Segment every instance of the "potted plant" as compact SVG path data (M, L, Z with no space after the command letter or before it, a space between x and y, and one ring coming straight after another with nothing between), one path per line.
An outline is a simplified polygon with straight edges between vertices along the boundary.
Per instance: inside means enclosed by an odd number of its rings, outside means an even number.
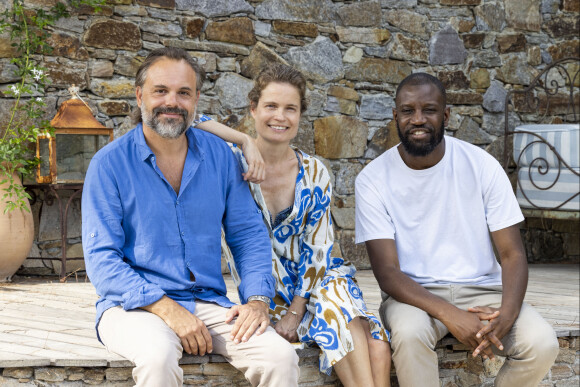
M69 0L68 5L60 1L48 11L41 9L27 9L23 0L13 0L0 15L0 33L9 32L16 53L11 61L15 68L16 82L0 93L11 97L9 112L0 122L0 247L0 282L9 281L26 257L32 245L34 233L32 216L28 200L30 197L22 185L21 177L31 176L39 162L34 151L34 145L40 133L51 132L48 120L44 118L45 103L44 98L47 81L46 74L38 59L44 54L50 53L51 48L47 43L49 34L45 27L53 25L58 19L69 16L69 7L90 6L97 9L105 0Z

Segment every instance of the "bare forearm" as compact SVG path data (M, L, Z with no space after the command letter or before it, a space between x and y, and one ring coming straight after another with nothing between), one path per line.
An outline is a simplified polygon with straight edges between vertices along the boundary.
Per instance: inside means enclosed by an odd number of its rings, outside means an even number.
M505 260L502 263L502 281L503 287L501 313L508 313L514 320L519 314L526 292L528 280L528 269L525 257L521 257L513 259Z
M305 298L300 296L294 296L293 300L288 309L288 313L294 314L301 320L304 315L306 310L306 306L309 300Z
M412 305L424 311L434 317L445 323L446 317L450 315L453 310L454 312L457 308L441 298L434 295L422 286L410 278L400 270L395 268L391 268L377 277L380 288L396 300L402 303Z
M509 318L513 322L518 315L521 308L527 287L528 277L528 270L527 261L520 233L519 227L515 225L492 233L492 237L497 249L500 258L502 269L502 284L503 288L501 309L504 316Z
M212 133L226 141L240 145L244 144L249 136L243 133L229 127L218 122L214 120L210 120L197 124L196 127L208 132Z
M179 304L167 296L163 296L162 298L155 302L149 305L141 307L141 309L145 310L158 316L165 321L174 313L177 308L183 308Z

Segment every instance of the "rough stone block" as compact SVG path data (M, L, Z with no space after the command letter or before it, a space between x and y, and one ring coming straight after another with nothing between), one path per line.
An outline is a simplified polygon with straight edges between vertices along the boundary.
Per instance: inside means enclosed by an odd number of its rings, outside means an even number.
M440 0L440 4L442 5L457 6L466 6L479 5L481 2L481 0Z
M499 356L495 356L495 360L488 359L483 361L484 371L485 369L485 375L488 377L495 377L503 365L505 361L505 357Z
M45 368L38 368L34 370L34 375L35 379L42 381L51 382L61 382L65 380L66 376L66 372L64 368L52 367L47 367Z
M285 57L290 63L298 66L306 77L318 83L324 83L340 79L344 76L344 71L342 61L342 55L339 48L327 37L319 36L311 43L303 47L294 47L289 50Z
M115 99L120 98L135 98L135 92L134 81L127 79L115 79L109 80L97 79L93 79L89 87L90 90L97 95L106 98L111 98Z
M500 53L519 52L524 51L526 44L526 39L524 34L520 33L516 34L511 34L499 35L495 38L498 45L498 49Z
M483 33L466 33L461 35L461 37L464 43L465 48L470 49L479 49L482 47L485 36L485 34Z
M455 30L449 25L448 25L433 36L430 41L430 46L429 50L430 54L430 62L432 65L453 64L463 63L467 55L463 42Z
M437 77L443 84L447 90L454 90L467 89L469 86L469 82L463 71L457 70L459 71L442 71L438 72Z
M551 367L550 372L550 376L551 380L560 380L569 378L575 375L572 369L569 365L565 364L556 364Z
M506 21L508 25L516 29L531 31L540 31L541 23L541 16L539 10L540 4L540 0L505 0L504 4L506 16Z
M139 28L135 23L119 21L111 19L96 19L91 25L84 36L84 43L87 45L100 48L115 49L122 49L132 51L136 51L141 48L141 37Z
M99 383L105 380L105 371L104 369L96 368L92 368L90 369L85 369L83 381L88 384L101 384Z
M561 348L559 352L555 362L558 363L574 364L577 355L575 350L566 348Z
M347 28L339 26L336 26L336 31L338 35L339 39L342 43L357 43L374 45L377 44L382 44L390 39L391 34L388 30L384 29L375 29L365 28L349 27Z
M330 0L319 0L315 2L311 0L272 0L260 2L255 10L255 14L259 19L276 20L301 21L306 22L320 22L325 23L336 18L334 3ZM206 0L198 0L204 2Z
M315 23L292 22L285 21L281 20L273 20L272 25L273 31L278 33L291 35L298 36L313 37L314 38L318 36L318 27Z
M447 103L451 105L478 105L482 104L483 100L483 96L479 93L467 92L447 92Z
M399 9L395 10L387 10L384 14L385 20L390 24L402 30L413 34L423 38L428 38L428 33L426 27L428 19L427 16L419 14L419 13L404 9Z
M346 5L344 5L337 10L337 14L345 26L352 26L365 27L380 26L382 14L381 9L381 4L376 1L366 1L364 2L358 2Z
M502 2L497 2L489 2L476 7L474 10L477 30L482 31L501 31L506 27L505 12Z
M171 9L175 9L175 0L136 0L136 3L140 5L152 7Z
M85 89L87 86L87 63L80 61L73 61L67 62L65 66L61 61L51 62L48 61L43 64L46 69L47 77L51 82L51 86L63 88L67 88L74 84L81 90Z
M427 63L429 58L429 53L428 48L424 42L420 40L407 37L397 32L394 36L391 46L391 58L416 62L423 62Z
M353 263L358 270L370 269L370 264L365 246L362 244L354 244L355 236L354 231L350 230L344 230L340 232L340 240L341 250L343 254L343 257Z
M240 44L248 46L253 46L256 42L252 20L244 17L232 18L222 22L210 22L205 31L207 40L215 40L224 42Z
M341 208L333 207L331 211L333 219L334 219L335 225L342 229L347 229L354 230L355 226L355 208Z
M22 379L25 379L30 378L33 376L34 372L33 368L28 367L24 367L22 368L7 368L3 369L2 374L2 376L7 377Z
M488 70L484 68L480 68L475 70L471 72L470 77L470 88L475 89L484 89L490 87L490 75Z
M580 384L580 380L577 376L566 380L562 380L558 381L555 383L555 387L576 387Z
M334 96L338 98L345 99L353 101L358 101L360 97L356 90L352 88L349 87L337 86L334 85L329 87L327 94L328 95Z
M182 23L186 36L192 39L196 38L200 35L206 21L202 18L193 18L187 17L182 19Z
M58 56L78 60L87 60L89 57L87 50L81 46L81 43L78 37L60 32L53 32L47 40L47 42L52 48L51 56Z
M364 153L368 131L368 123L350 117L340 116L332 116L318 119L314 122L314 138L316 153L323 157L333 159L344 158L361 157Z
M562 9L567 12L574 12L576 13L580 12L580 2L577 1L579 0L563 0L562 5Z
M253 86L253 82L235 73L224 73L217 81L215 87L217 94L220 98L221 105L227 108L242 108L248 106L247 96Z
M407 63L402 61L371 58L363 58L361 61L348 67L345 72L345 77L350 80L359 81L375 82L379 83L384 82L396 84L400 83L405 77L411 74L412 70L411 66Z
M111 100L106 100L104 101L99 101L97 104L99 111L109 116L125 116L131 113L131 108L130 104L125 101Z

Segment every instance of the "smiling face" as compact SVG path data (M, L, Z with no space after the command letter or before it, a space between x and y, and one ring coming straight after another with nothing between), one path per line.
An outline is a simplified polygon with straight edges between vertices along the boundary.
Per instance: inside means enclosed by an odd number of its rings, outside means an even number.
M193 122L195 117L196 105L199 94L196 90L196 72L184 61L164 58L157 61L148 69L146 79L142 87L137 87L136 93L137 101L142 113L144 128L152 130L160 136L165 138L174 139L182 135Z
M445 107L444 97L434 84L427 83L418 85L408 85L401 89L396 99L396 107L393 111L394 118L396 122L399 135L405 152L414 157L422 157L427 156L439 147L441 147L444 134L444 129L447 124L449 116L449 108Z
M301 112L300 113L301 101L298 89L290 84L286 83L270 82L261 92L260 97L256 104L252 104L251 113L255 121L256 131L259 139L271 143L288 143L297 136Z

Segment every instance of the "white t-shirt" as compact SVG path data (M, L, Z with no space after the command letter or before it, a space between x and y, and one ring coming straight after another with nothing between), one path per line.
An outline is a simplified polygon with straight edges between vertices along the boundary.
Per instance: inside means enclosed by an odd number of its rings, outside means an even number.
M508 178L498 162L484 150L463 141L445 136L445 155L438 164L426 170L415 170L408 167L402 159L396 147L391 148L366 166L356 179L356 243L378 239L395 239L401 271L420 284L429 285L454 283L484 285L501 285L501 269L495 257L489 233L516 224L524 220Z

